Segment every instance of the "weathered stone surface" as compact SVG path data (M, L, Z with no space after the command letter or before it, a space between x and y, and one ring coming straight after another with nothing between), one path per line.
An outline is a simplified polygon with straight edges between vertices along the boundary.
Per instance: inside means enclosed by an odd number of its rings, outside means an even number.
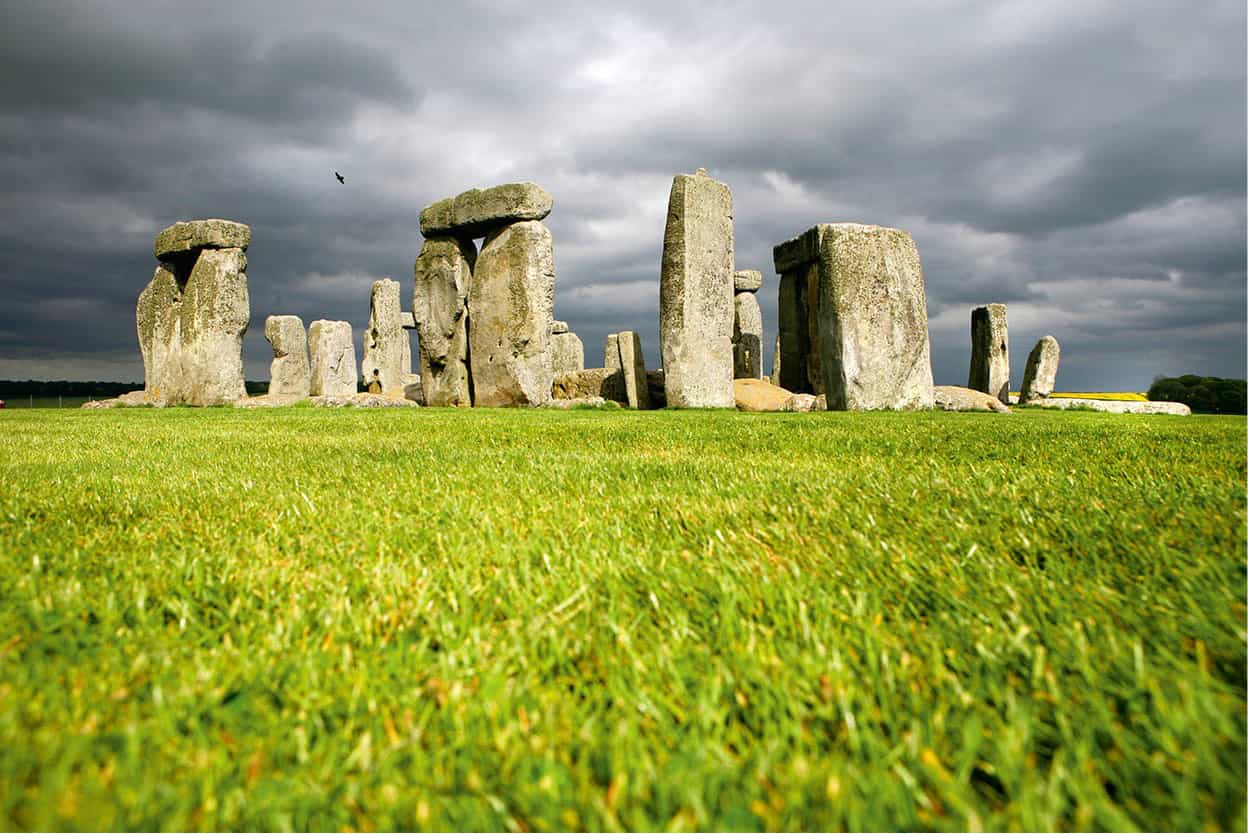
M584 369L584 348L582 340L575 334L566 331L553 333L551 339L552 370L555 375L574 372Z
M425 241L415 263L415 287L413 297L413 313L419 340L419 364L425 404L431 406L471 406L471 396L468 354L468 294L477 252L471 241L462 241L452 237L433 237Z
M933 403L932 378L923 275L915 243L908 233L895 229L857 224L830 224L821 226L819 296L817 327L828 408L834 410L929 408Z
M973 309L971 323L971 338L972 346L968 388L996 396L1003 403L1009 403L1009 369L1007 310L1005 304L990 304Z
M779 326L777 355L779 359L779 385L793 391L804 393L823 393L825 384L818 330L818 320L820 305L820 265L816 262L809 262L782 274L779 285Z
M618 334L610 334L605 338L604 351L604 367L610 370L621 370L619 347L619 338Z
M406 383L404 387L404 398L422 405L426 404L422 381L419 375L411 375L415 378Z
M105 409L119 407L137 407L151 405L148 401L146 391L139 390L125 393L117 397L98 400L91 400L82 404L81 408L88 409Z
M762 280L762 275L760 271L756 270L739 270L734 273L734 292L737 293L747 292L752 293L756 292L761 288Z
M1163 414L1179 416L1187 416L1191 414L1190 407L1182 403L1162 401L1114 401L1056 397L1048 397L1027 402L1025 405L1059 409L1084 409L1123 414Z
M592 368L556 376L552 384L552 398L559 400L578 400L586 398L598 397L627 405L628 399L623 373L618 369Z
M283 394L268 394L240 399L233 403L235 408L250 409L272 408L289 406L307 400L309 396L305 392L303 395Z
M628 407L647 411L651 406L645 366L640 336L637 332L624 331L618 334L619 362L623 374Z
M1028 356L1022 385L1018 399L1024 403L1048 397L1054 391L1060 356L1060 347L1056 339L1050 335L1045 335L1037 343Z
M180 282L173 264L161 263L156 268L152 280L139 295L136 312L137 330L145 373L145 390L152 403L162 405L176 400L182 388L180 321L183 289L186 274Z
M157 235L154 242L154 252L157 260L167 260L202 249L227 249L234 248L246 251L250 243L251 233L247 225L233 221L220 219L205 219L207 220L180 221L166 228Z
M552 241L548 227L537 221L524 221L506 226L488 236L478 256L469 293L470 364L475 406L537 406L550 399L553 376L550 340L553 317L554 273Z
M825 412L828 410L826 394L820 394L815 396L815 411Z
M734 299L734 321L732 341L734 360L734 378L760 378L762 374L762 352L763 326L761 310L754 292L738 292Z
M773 249L773 260L776 272L781 275L798 269L819 260L823 231L828 224L820 224L789 240L776 245Z
M977 390L955 386L934 386L933 391L934 405L946 411L992 411L1002 413L1011 413L1010 409L996 397Z
M570 332L566 321L554 320L551 327L551 334L556 335Z
M753 412L765 412L782 411L793 396L793 393L761 379L737 379L733 381L734 402L738 410Z
M371 393L402 398L406 378L412 371L410 338L403 326L403 315L399 282L387 278L372 283L370 301L370 321L364 334L362 374L364 387Z
M416 329L416 324L414 314L409 311L401 312L401 326L405 329L411 330Z
M799 393L791 396L786 402L782 410L786 412L795 412L806 413L818 410L818 399L815 395L803 393Z
M663 248L660 288L660 344L669 407L733 407L733 222L732 195L728 186L713 179L701 169L693 175L678 175L674 178L669 201Z
M269 395L309 397L311 379L306 330L300 318L292 315L272 315L265 320L265 335L275 353L270 369Z
M485 189L471 189L451 198L441 200L425 208L420 215L421 232L426 237L451 234L461 237L474 238L485 236L497 227L520 221L539 221L549 215L553 207L553 199L549 193L535 183L521 182L500 185Z
M308 330L311 371L310 393L314 397L350 397L357 393L356 358L351 325L345 321L316 320L312 322Z
M181 363L181 392L176 401L198 406L209 406L229 403L246 396L242 354L243 338L250 321L249 297L246 274L246 257L241 249L203 249L195 261L183 293L180 313Z

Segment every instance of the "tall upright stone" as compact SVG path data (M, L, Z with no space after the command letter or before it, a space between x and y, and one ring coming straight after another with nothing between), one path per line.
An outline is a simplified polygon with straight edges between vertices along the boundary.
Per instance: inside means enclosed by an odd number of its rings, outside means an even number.
M780 387L780 380L782 369L780 342L780 337L777 333L774 346L772 372L770 376L770 380L772 384Z
M732 340L734 356L734 379L744 378L757 379L762 377L762 349L763 327L761 310L754 292L738 292L734 299L734 323Z
M220 405L244 398L242 341L250 320L245 251L251 239L247 225L222 219L178 222L155 236L154 251L161 263L147 288L141 293L136 311L140 348L144 358L146 399L157 404Z
M250 321L249 296L246 277L246 256L240 248L202 249L192 269L183 295L181 324L182 370L185 386L184 401L190 405L207 406L231 403L246 396L242 355L243 338Z
M301 319L293 315L272 315L265 320L265 335L274 352L270 370L269 395L307 397L310 393L311 377L307 335Z
M692 175L676 175L670 193L663 249L660 288L660 343L667 402L671 407L734 407L732 346L734 277L732 194L728 186L709 177L703 168Z
M617 343L619 351L619 364L623 374L628 407L647 411L651 406L645 365L639 333L628 331L623 331L617 335Z
M972 347L968 388L990 394L1008 405L1009 399L1009 374L1008 334L1005 304L991 304L973 309L971 323L971 337Z
M554 275L553 250L550 232L539 220L515 222L494 231L487 237L476 262L468 298L469 316L470 368L475 406L540 406L550 400L553 376L550 340L553 317Z
M605 340L604 351L604 360L603 365L605 369L617 371L621 369L621 365L619 347L619 334L608 334Z
M781 372L776 384L796 393L823 393L825 385L818 329L821 276L819 258L820 225L801 235L776 246L774 252L775 267L779 276L779 351Z
M357 393L357 378L356 358L351 325L345 321L316 320L312 322L308 332L311 373L310 392L312 396L348 396Z
M360 368L365 388L369 393L392 397L402 397L407 378L412 371L412 343L403 327L403 302L399 300L399 282L385 278L374 282L369 300L368 329L364 331L364 361Z
M152 280L140 294L137 305L136 318L138 334L145 373L145 394L148 401L158 405L177 401L182 383L180 325L182 293L186 275L179 281L175 264L162 262L156 267Z
M419 339L420 373L426 406L471 406L468 324L468 296L477 255L472 241L453 237L431 237L425 241L415 263L415 287L413 297L413 314Z
M1060 355L1060 347L1058 341L1051 335L1045 335L1038 342L1028 356L1019 399L1020 403L1034 402L1048 398L1054 391Z
M912 237L902 230L861 224L844 223L820 226L818 331L826 397L829 410L902 409L931 407L934 401L924 281L918 253Z

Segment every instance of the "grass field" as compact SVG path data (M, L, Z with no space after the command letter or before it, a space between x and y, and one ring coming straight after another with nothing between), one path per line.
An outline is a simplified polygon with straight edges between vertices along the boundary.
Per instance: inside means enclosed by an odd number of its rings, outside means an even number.
M0 412L0 827L7 829L724 829L1243 829L1245 825L1245 420L1020 411L1014 414L786 414L290 409Z

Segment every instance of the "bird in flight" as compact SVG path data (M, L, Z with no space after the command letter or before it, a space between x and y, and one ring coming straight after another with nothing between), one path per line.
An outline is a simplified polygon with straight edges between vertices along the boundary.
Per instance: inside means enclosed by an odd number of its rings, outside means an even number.
M337 179L341 184L345 184L345 178L339 173L335 170L334 174Z

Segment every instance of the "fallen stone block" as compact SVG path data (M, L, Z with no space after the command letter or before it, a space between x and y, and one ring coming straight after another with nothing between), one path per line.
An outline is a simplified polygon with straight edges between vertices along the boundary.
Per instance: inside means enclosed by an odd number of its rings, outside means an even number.
M1160 414L1180 416L1191 416L1191 408L1183 403L1160 401L1115 401L1053 397L1027 402L1028 406L1059 409L1086 409L1104 412L1123 414L1138 414L1151 415Z
M1001 402L999 398L977 390L955 386L933 386L934 405L946 411L991 411L1001 413L1011 413L1009 407Z
M554 400L575 400L598 397L626 405L628 401L623 372L617 369L591 368L575 372L558 375L553 379L551 395Z
M738 379L733 381L734 399L737 410L751 412L782 412L793 397L793 393L760 379Z

